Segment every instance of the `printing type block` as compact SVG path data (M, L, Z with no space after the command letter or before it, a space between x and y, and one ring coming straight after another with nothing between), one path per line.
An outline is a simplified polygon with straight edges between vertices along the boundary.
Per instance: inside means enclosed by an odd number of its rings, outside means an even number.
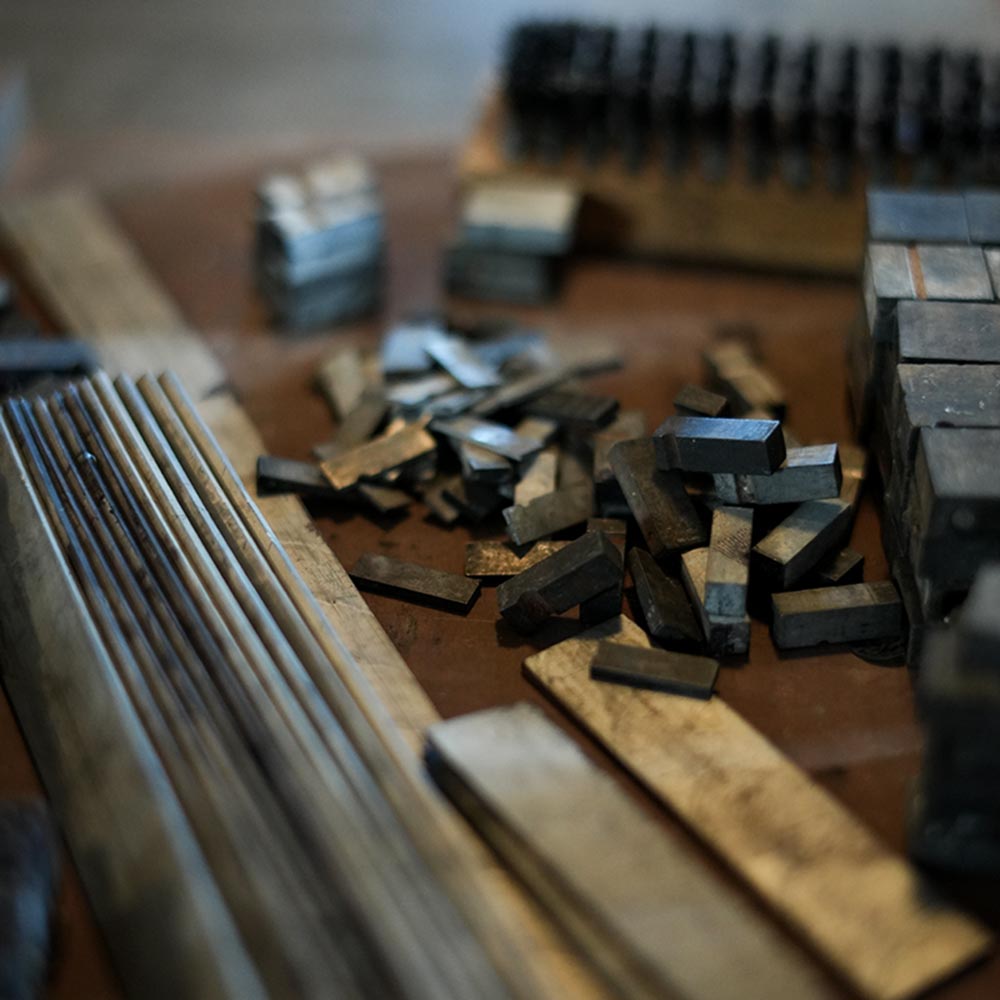
M753 511L742 507L719 507L713 513L706 577L704 605L708 615L728 617L742 617L746 612L749 559L752 542Z
M654 434L658 467L665 470L674 469L695 472L719 473L770 474L777 470L786 457L784 440L778 420L765 420L673 416L667 418Z
M881 581L774 594L772 598L773 612L772 633L777 646L782 649L807 647L823 643L845 643L897 637L901 634L904 620L902 602L892 581Z
M762 505L804 502L813 499L824 499L838 496L841 488L842 474L838 448L836 444L792 448L787 451L785 462L770 475L717 473L713 475L715 494L723 503L745 505Z
M556 490L538 497L524 506L516 505L504 508L503 515L506 522L508 535L515 544L522 545L578 525L591 516L593 506L592 489L589 484Z
M651 648L632 647L619 643L603 641L599 644L591 665L591 675L593 679L706 699L711 697L719 669L719 662L713 658Z
M634 547L628 554L628 565L647 631L655 638L666 645L687 648L702 645L705 638L695 615L690 601L681 582L666 575L649 553Z
M748 614L733 617L710 614L705 607L705 596L709 551L706 547L687 551L681 556L682 577L695 611L699 618L710 652L715 656L738 655L748 652L750 639L750 620Z
M480 583L464 576L406 562L382 554L366 553L359 558L351 572L351 578L361 588L435 606L447 610L462 612L468 611L477 598L480 590Z
M851 506L838 498L804 502L753 548L753 559L756 570L772 589L785 590L796 583L828 554L840 546L850 529L852 513Z

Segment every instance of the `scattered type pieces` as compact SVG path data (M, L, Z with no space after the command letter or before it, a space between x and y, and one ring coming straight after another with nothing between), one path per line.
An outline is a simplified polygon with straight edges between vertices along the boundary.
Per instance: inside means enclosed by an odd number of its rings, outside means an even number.
M804 502L756 545L753 550L756 573L774 590L785 590L794 585L829 553L841 545L850 528L852 512L851 506L840 499L829 499Z
M358 559L350 573L352 579L362 589L427 604L447 610L465 613L473 606L479 594L480 583L464 576L414 564L376 553L365 553Z
M527 544L549 535L571 528L584 522L592 515L592 488L588 485L573 486L545 494L522 506L516 505L504 508L502 513L507 525L507 532L511 540L518 545Z
M715 656L732 656L745 654L749 650L750 638L750 620L747 614L739 616L725 616L709 613L705 606L705 595L709 554L709 549L705 547L687 551L681 556L682 578L692 605L700 621L709 650Z
M312 463L264 455L258 458L256 468L256 485L258 496L291 493L301 496L335 499L342 495L333 488L318 466Z
M749 557L752 544L753 514L751 509L739 507L719 507L713 513L706 573L704 602L707 615L742 618L746 612L749 575Z
M781 593L772 595L773 613L772 633L776 645L783 649L807 647L824 643L845 643L899 637L904 625L903 609L898 592L892 581L879 581Z
M681 582L667 576L649 553L634 547L628 554L628 564L647 631L656 639L671 647L690 648L704 645L705 637Z
M842 484L842 474L837 444L798 447L787 450L785 462L771 474L746 474L714 473L713 479L716 496L725 504L766 505L804 502L809 500L833 498L840 495Z
M711 698L719 669L719 661L707 657L651 648L634 648L618 643L600 642L591 664L591 678L705 699Z
M515 576L568 545L568 541L539 541L521 553L509 543L494 541L474 541L466 544L465 576L483 578L506 578Z
M436 444L433 437L419 423L409 425L339 454L321 463L320 467L325 477L336 491L355 487L362 479L373 479L404 467L408 464L436 453Z
M699 386L688 384L683 387L674 398L674 405L678 413L687 416L723 417L729 416L729 402L726 397Z
M460 416L447 419L433 420L430 426L432 431L444 436L478 445L514 461L520 461L541 450L543 446L540 441L522 437L505 425L466 416Z
M779 421L771 420L670 416L658 427L653 436L656 446L657 465L664 470L676 469L693 472L722 473L769 474L777 470L787 455Z
M498 607L505 620L517 630L526 633L534 632L550 617L564 612L597 595L602 594L617 584L623 571L622 557L618 548L602 532L588 532L523 572L501 584L497 591Z

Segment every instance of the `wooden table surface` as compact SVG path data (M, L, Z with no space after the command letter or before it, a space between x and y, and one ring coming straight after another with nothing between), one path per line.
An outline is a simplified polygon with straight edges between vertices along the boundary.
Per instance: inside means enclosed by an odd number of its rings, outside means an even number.
M328 437L334 424L310 380L319 358L337 344L373 345L386 322L409 309L441 305L439 261L452 216L452 169L447 156L429 154L379 163L389 219L389 264L383 316L329 333L288 336L271 332L253 288L250 267L253 176L228 175L166 188L120 191L110 199L112 210L194 326L203 331L230 374L233 385L273 454L308 459L310 446ZM456 311L469 315L512 315L562 338L600 334L615 339L625 356L625 369L589 381L594 391L616 395L623 407L644 409L651 427L671 411L672 396L686 382L700 380L700 350L720 322L749 322L760 328L763 358L788 391L790 427L807 444L850 439L845 392L844 336L858 306L857 288L848 283L599 260L575 261L559 301L549 309L487 308L452 302ZM718 685L719 694L898 851L903 851L909 788L920 766L921 734L915 719L909 671L873 665L841 650L812 654L778 654L761 622L754 622L749 660L724 667ZM574 627L560 621L529 641L499 624L494 589L487 587L469 615L462 617L375 595L366 599L444 717L525 699L544 705L551 716L575 733L593 758L619 774L639 802L673 828L674 823L529 684L520 671L524 656ZM500 536L501 526L441 528L418 504L403 518L380 518L314 507L318 529L347 567L369 549L462 573L466 540ZM59 943L50 995L68 998L116 996L120 992L71 866L59 904ZM0 794L28 792L39 786L7 703L0 704ZM876 487L867 492L851 543L866 556L866 579L884 579L887 570L879 539ZM1000 962L993 958L931 994L937 998L1000 996ZM994 926L1000 926L997 882L970 881L940 883Z

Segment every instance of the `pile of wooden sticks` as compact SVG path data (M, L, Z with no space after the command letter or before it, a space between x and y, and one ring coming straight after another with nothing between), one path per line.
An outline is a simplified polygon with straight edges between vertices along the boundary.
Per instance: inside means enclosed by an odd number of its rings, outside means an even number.
M25 613L5 637L6 651L28 665L9 685L36 748L74 741L74 730L105 725L106 744L96 756L63 763L65 784L50 782L89 891L125 971L170 966L162 975L179 995L272 996L504 996L521 992L495 956L506 945L441 830L426 792L352 662L174 378L110 379L102 374L43 397L9 399L2 405L4 549L8 561L4 596ZM48 651L73 660L65 693L71 714L34 713L27 693ZM101 672L112 679L105 702L97 707L77 693ZM137 770L126 760L125 740L150 751ZM99 772L103 788L83 802L75 789ZM120 741L108 702L125 706ZM46 574L36 551L62 572Z

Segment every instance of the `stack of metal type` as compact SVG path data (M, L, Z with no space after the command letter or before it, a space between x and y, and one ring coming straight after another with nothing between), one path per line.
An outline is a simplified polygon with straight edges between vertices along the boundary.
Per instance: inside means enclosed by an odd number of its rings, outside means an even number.
M874 189L869 195L869 234L863 280L863 310L849 337L849 357L852 403L858 426L869 436L885 486L883 535L892 570L903 594L911 628L910 661L916 664L926 624L944 619L959 605L983 562L1000 557L1000 464L992 460L1000 447L1000 289L1000 192L979 190L962 193L916 193Z
M531 633L552 617L578 609L581 620L595 625L621 613L626 565L649 632L676 652L706 651L714 655L744 655L749 647L751 611L773 620L775 640L785 648L898 637L902 625L899 599L891 583L864 584L862 555L845 547L858 501L866 456L856 445L800 445L776 417L785 411L784 394L744 336L726 333L704 353L710 388L686 386L675 400L676 411L650 436L642 413L620 409L615 399L585 392L574 380L618 363L614 350L575 342L572 355L553 347L538 333L488 324L460 331L426 318L392 328L373 357L342 347L320 367L319 381L341 424L334 439L316 448L317 465L262 455L258 467L259 491L287 490L333 503L360 505L384 514L400 512L418 496L441 522L503 525L504 538L468 543L465 578L374 553L363 555L351 572L358 586L465 613L479 596L478 579L501 584L497 593L500 612L512 628Z
M101 374L44 397L7 399L0 414L4 571L0 576L4 681L31 743L98 917L103 923L123 977L136 996L305 997L500 997L532 995L518 950L492 909L398 733L386 724L353 658L318 606L175 378L110 379Z
M446 286L455 294L468 298L534 304L550 300L557 291L566 257L571 249L580 197L571 185L557 181L522 181L512 183L484 181L469 188L464 195L457 236L446 252L445 267Z
M924 764L913 803L910 844L913 855L930 864L967 871L1000 871L1000 741L996 725L1000 704L1000 622L996 611L1000 605L1000 563L991 563L981 567L959 616L950 628L938 626L928 632L922 653L917 698L926 733Z
M267 177L257 188L256 241L255 265L258 285L278 323L291 328L307 328L341 323L373 312L380 300L384 238L383 204L369 164L351 156L314 162L299 175L279 174Z

